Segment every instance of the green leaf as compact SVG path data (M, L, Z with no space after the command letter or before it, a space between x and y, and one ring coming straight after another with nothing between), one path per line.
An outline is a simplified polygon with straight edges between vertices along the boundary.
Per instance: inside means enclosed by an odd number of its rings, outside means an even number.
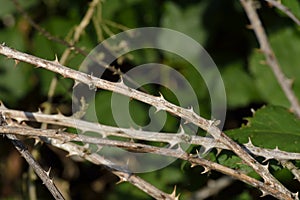
M193 5L183 9L179 7L179 6L172 2L166 2L164 6L165 10L161 20L161 26L167 28L168 28L179 31L188 35L199 42L204 42L206 38L206 34L207 34L204 30L203 25L200 19L204 12L206 6L202 3ZM171 38L166 37L166 41L173 41L169 39ZM180 48L184 48L184 45L180 44ZM170 44L168 45L172 45L172 43Z
M217 158L218 163L233 169L238 170L254 178L259 179L260 177L252 168L245 164L243 164L243 162L241 158L235 155L231 152L226 151L222 151L220 155Z
M225 68L226 69L222 72L222 76L225 86L228 106L232 108L245 106L252 102L256 100L259 100L259 95L257 89L255 85L253 85L253 80L251 76L244 70L243 71L242 64L240 63L234 63L229 66Z
M248 124L238 129L231 130L226 132L230 137L237 141L241 143L247 143L250 137L253 144L260 147L274 149L277 147L282 150L293 152L300 152L300 120L297 118L285 108L277 106L266 106L256 111L253 117L248 119Z
M15 64L14 60L1 56L0 61L0 99L5 102L10 102L13 104L19 100L26 95L32 85L33 81L30 76L32 68L28 68L28 65L23 63ZM12 28L8 28L10 29L5 29L0 32L0 37L5 41L8 46L11 46L21 51L24 50L25 46L23 39L22 41L22 36L20 32L16 31Z
M300 79L298 78L300 73L300 68L297 66L300 66L299 54L300 50L300 36L298 30L290 28L283 29L270 35L270 43L278 60L282 70L286 77L293 80L293 89L296 95L300 98ZM260 52L254 50L249 61L250 70L254 77L254 83L258 89L260 94L264 101L271 104L283 106L288 108L290 105L282 90L277 81L272 71L269 66L260 64L265 60L264 55Z

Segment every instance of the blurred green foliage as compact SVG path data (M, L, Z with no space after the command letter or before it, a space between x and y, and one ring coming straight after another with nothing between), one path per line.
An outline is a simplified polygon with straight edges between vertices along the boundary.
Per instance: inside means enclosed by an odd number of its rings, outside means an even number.
M257 50L258 46L254 35L251 30L247 30L248 20L237 0L191 0L187 1L171 0L156 1L146 0L105 0L97 8L94 21L87 26L77 45L88 52L104 39L125 29L152 26L166 27L184 33L200 43L209 53L220 70L226 88L228 111L229 117L225 124L225 128L238 128L227 132L231 137L242 143L247 142L249 136L256 145L268 148L280 147L280 149L299 152L299 120L288 112L289 104L268 66L262 64L265 56ZM51 82L56 75L58 80L52 103L54 113L58 108L65 114L71 114L71 100L73 81L65 79L45 70L22 63L15 66L15 62L0 56L0 98L9 108L30 110L37 110L46 101ZM13 48L53 61L56 54L59 59L67 47L59 43L50 40L32 27L16 9L10 0L0 0L0 41ZM300 51L300 41L299 28L280 11L264 2L260 2L259 12L270 38L270 42L286 76L294 81L293 89L300 99L299 59L297 55ZM69 41L88 8L88 1L70 1L31 0L21 2L22 6L38 24L53 35ZM102 179L96 168L92 168L86 163L79 163L74 168L82 170L80 175L69 179L71 197L75 199L82 197L93 199L103 198L108 199L152 199L128 183L116 185L113 177L106 181L106 185L100 190L95 190L91 183ZM124 72L137 65L150 62L158 62L172 67L185 76L195 91L199 101L201 116L210 117L210 97L203 81L186 61L169 53L150 50L125 55L125 61L117 66ZM222 175L213 171L209 176L200 174L202 167L190 168L189 164L184 165L177 161L171 165L161 170L141 175L140 176L164 191L171 193L175 184L183 199L189 199L193 192L204 186L209 178L216 179ZM101 123L116 126L110 106L111 92L99 91L94 102L88 102L94 104ZM229 194L224 191L210 199L257 199L260 194L252 188L239 183ZM219 155L211 151L218 163L246 171L256 177L254 173L246 167L238 164L239 158L226 152ZM132 118L142 125L149 123L148 106L136 103L131 110ZM299 188L299 184L295 183L289 173L281 169L277 163L272 163L276 177L288 177L283 180L291 188ZM74 69L78 69L85 56L73 51L64 64ZM153 85L148 87L150 93L157 95L161 92L166 99L176 103L176 99L171 92L162 87ZM239 129L243 119L250 112L238 113L244 109L256 108L262 105L267 105L257 112L254 117L248 119L249 124ZM164 131L177 130L178 119L168 114ZM298 17L300 12L299 0L282 0ZM58 163L57 173L62 174L64 164L54 154L49 165L55 168L54 163ZM187 51L194 51L183 44L175 44L165 36L162 39ZM19 189L8 194L0 193L5 198L17 199ZM84 173L92 177L85 183ZM115 81L112 75L108 73L107 79ZM5 185L5 176L1 181L0 186ZM167 73L163 78L170 81ZM1 159L6 159L5 155L1 155ZM184 90L183 95L189 96ZM50 194L44 198L50 199ZM20 185L16 179L16 185Z

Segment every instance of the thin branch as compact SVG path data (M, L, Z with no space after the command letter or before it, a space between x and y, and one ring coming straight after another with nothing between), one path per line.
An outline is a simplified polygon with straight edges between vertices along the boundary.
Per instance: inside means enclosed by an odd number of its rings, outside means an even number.
M206 199L213 196L217 194L222 190L232 184L234 180L231 177L225 176L215 180L208 180L207 184L208 185L192 194L191 200Z
M54 198L58 200L64 200L64 198L53 182L49 176L49 172L44 171L40 165L36 162L34 158L31 154L23 144L15 135L9 134L5 136L11 140L11 141L15 147L24 158L27 162L34 170L35 172L43 182L48 189L51 193Z
M89 53L74 44L80 35L82 30L81 30L85 25L89 19L91 12L95 9L94 7L97 2L97 0L93 0L93 1L90 5L90 7L82 22L79 26L81 28L77 28L75 32L75 37L72 42L69 42L53 35L49 32L37 24L28 14L23 8L20 4L18 0L12 0L12 1L17 9L28 22L33 27L40 33L48 39L69 48L70 49L66 51L73 50L74 50L82 55L86 57L90 54ZM103 62L103 61L98 59L93 56L89 56L89 57L93 62L98 64L99 66L109 70L110 71L114 73L112 74L118 75L123 78L123 79L128 81L134 85L138 84L127 75L121 72L122 71L117 69L113 66L111 66L107 63ZM66 55L64 53L61 60L64 61ZM143 88L140 89L145 92Z
M290 170L295 177L295 179L297 179L300 183L300 169L297 168L291 161L285 160L281 160L280 163L286 168Z
M6 137L11 141L14 146L24 158L30 166L40 178L43 182L54 198L58 200L64 200L64 198L53 182L49 176L50 171L47 172L43 170L41 166L36 161L32 155L21 141L13 134L6 134ZM9 127L9 125L4 117L0 111L0 129L3 127Z
M300 25L300 21L290 10L290 9L283 5L280 1L276 0L264 0L266 1L271 5L276 7L276 8L280 10L293 20L299 27Z
M290 102L292 111L300 118L300 105L298 100L295 94L292 89L292 80L290 80L286 77L285 76L281 69L279 64L269 43L267 36L259 18L259 17L254 7L253 2L252 0L240 0L241 3L244 8L249 19L251 24L251 27L254 31L258 40L261 49L265 56L267 62L274 74L285 95L289 101Z
M186 120L186 121L194 124L211 134L216 140L221 142L225 145L243 160L248 165L254 169L264 180L267 185L270 185L277 190L277 198L284 199L293 199L294 194L287 189L276 179L270 173L267 166L263 166L252 157L240 146L219 129L214 123L216 122L212 120L207 120L198 115L191 109L182 108L167 101L161 96L153 96L131 88L125 85L123 81L121 82L115 83L98 78L69 68L62 65L56 61L50 61L43 59L24 53L18 51L1 44L0 47L0 54L16 60L26 62L34 65L38 67L41 67L59 74L66 78L70 78L78 82L83 83L89 86L89 88L98 88L118 93L135 99L153 106L158 110L164 110L174 114Z
M89 8L80 23L75 29L75 31L72 39L70 43L74 46L79 40L81 35L86 27L89 23L93 15L95 8L99 2L99 0L94 0L90 3L89 4ZM57 86L58 82L57 78L55 75L52 79L49 89L47 97L46 109L45 107L44 113L49 114L50 114L52 107L52 102L55 90ZM60 63L64 64L67 62L67 58L70 56L71 52L71 48L66 48L61 57L59 61ZM15 1L15 5L24 16L27 20L31 20L33 25L34 24L35 24L29 17L28 15L20 5ZM44 123L43 123L41 128L46 128L48 124Z
M12 0L12 1L17 9L22 15L30 24L33 27L40 33L46 37L48 39L55 42L63 45L72 49L74 49L81 54L86 56L88 55L86 52L70 43L62 39L55 36L54 36L43 28L38 25L38 24L34 22L25 10L23 9L18 0Z
M83 132L81 134L86 131L89 132L99 133L103 139L109 136L114 136L122 138L142 140L145 141L161 142L168 143L172 146L181 143L196 145L200 145L206 148L216 148L229 150L228 147L212 138L186 134L183 130L179 133L168 133L152 132L108 126L97 123L90 122L77 119L70 117L63 116L62 114L54 115L50 115L44 114L40 112L32 113L34 112L27 112L9 109L7 108L0 102L0 111L5 115L12 119L16 120L20 123L24 121L28 121L35 122L44 123L66 127L70 127L79 129ZM247 144L243 144L245 150L254 155L264 157L266 161L271 159L280 160L300 160L300 153L297 153L282 151L278 149L267 149L254 146L250 140ZM53 134L55 135L55 132L60 132L57 130L53 130ZM69 138L63 138L67 141ZM89 142L84 140L81 142ZM53 139L55 137L49 136ZM210 145L213 144L213 147Z
M93 0L93 1L89 3L89 7L80 23L78 24L80 25L76 26L75 31L71 40L70 44L74 45L73 46L79 41L80 37L89 23L93 16L95 9L97 5L100 1L98 0ZM60 58L60 63L65 64L67 59L69 56L71 52L72 48L67 48L63 53L61 59ZM86 52L85 55L86 57Z
M85 147L72 143L64 143L63 141L49 138L44 142L50 143L51 145L64 150L68 152L70 156L75 155L79 156L97 165L102 165L105 167L114 174L118 176L120 178L120 182L124 182L126 181L130 183L156 199L167 200L176 200L175 194L168 194L160 190L151 184L125 169L122 170L122 167L116 164L109 160L108 160L96 153L85 153L90 151ZM118 169L120 170L115 170Z

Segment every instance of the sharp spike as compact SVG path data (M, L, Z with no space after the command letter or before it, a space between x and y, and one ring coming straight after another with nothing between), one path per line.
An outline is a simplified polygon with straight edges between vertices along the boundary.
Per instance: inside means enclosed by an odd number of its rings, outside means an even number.
M265 158L262 162L264 163L273 158L271 157L265 157Z
M293 197L297 200L299 200L298 196L299 194L299 192L295 192L297 193L292 193Z
M35 139L34 142L34 146L37 146L40 142L40 140L39 139Z
M65 156L68 157L75 156L79 156L79 154L75 152L70 152Z
M172 149L174 147L179 143L175 141L170 141L168 142L169 144L168 149Z
M209 150L213 149L211 147L207 147L204 146L200 149L202 149L202 152L199 152L198 150L198 157L200 158L204 158L202 157L206 156L207 153L211 151ZM207 145L210 146L212 145Z
M16 123L20 124L24 123L25 126L26 124L23 120L22 118L13 118L18 122Z
M80 84L80 82L75 80L73 87L72 86L73 89Z
M15 68L20 62L20 61L16 59L14 60L15 62Z
M209 126L217 126L222 122L220 120L212 119L213 120L208 120Z
M217 149L216 157L217 156L221 153L223 149L219 148L215 148Z
M83 146L85 149L89 149L90 145L87 143Z
M193 106L189 106L188 109L189 111L194 112Z
M197 164L192 163L191 166L191 168L193 168L197 166Z
M159 97L160 99L165 101L165 99L162 93L160 91L159 94L160 96Z
M3 109L7 109L2 101L0 99L0 108Z
M170 195L173 200L175 198L176 200L176 186L175 184L173 191Z
M43 114L43 113L41 109L42 108L38 108L37 114L38 113L39 114Z
M158 105L157 107L154 108L156 109L154 113L156 114L157 113L162 110Z
M45 171L48 177L50 177L50 175L51 167L47 170L49 171Z
M103 147L104 146L98 145L96 147L96 152L99 152Z
M55 58L54 63L59 64L60 64L58 59L57 54L55 54Z
M118 177L121 179L115 184L121 184L119 183L127 182L127 179L124 177Z
M259 197L263 197L267 195L268 195L268 193L262 190L261 193L262 191L262 195Z
M250 137L248 137L248 143L247 141L246 146L251 146L252 148L253 144Z
M121 85L125 85L124 81L122 76L120 76L119 81L117 83Z
M204 171L202 172L200 173L202 174L204 174L211 171L210 170L208 167L204 167Z
M180 132L176 133L181 135L186 133L185 132L183 127L180 123L179 127L179 131Z
M57 108L56 109L57 115L60 116L64 116L61 111Z

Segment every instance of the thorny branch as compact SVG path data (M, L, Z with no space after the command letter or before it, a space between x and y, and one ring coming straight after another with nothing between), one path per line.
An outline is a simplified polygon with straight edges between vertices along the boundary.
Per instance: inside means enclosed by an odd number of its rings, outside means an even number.
M40 178L51 193L56 200L64 200L64 198L53 182L49 176L50 171L48 172L44 171L42 168L36 161L32 155L21 141L20 141L13 132L12 134L6 134L6 137L11 140L12 143L17 150L24 158L27 162L33 169L35 172ZM0 128L10 127L6 120L0 111Z
M264 54L267 62L274 74L285 95L289 101L290 102L292 111L300 118L300 105L298 100L295 94L292 89L292 80L288 79L284 74L281 69L276 57L270 45L266 34L258 15L253 4L254 4L253 0L240 0L241 3L250 21L251 25L251 27L254 31L260 45L261 50Z
M88 161L97 165L102 165L107 168L114 174L120 178L120 182L124 182L126 181L130 183L156 199L167 200L177 200L178 198L176 195L176 190L174 189L173 193L169 194L163 192L154 186L132 173L125 169L121 170L123 168L116 164L109 160L108 160L96 153L86 153L84 152L89 152L89 149L85 147L72 143L64 143L63 141L49 138L44 142L46 142L56 147L64 150L68 152L70 156L75 155L79 156L83 158ZM120 170L115 170L118 169Z
M61 145L59 147L64 149L70 153L70 155L78 155L88 160L92 158L97 158L101 160L101 163L96 164L103 164L108 167L114 169L118 169L118 172L113 172L116 174L122 174L126 173L126 178L122 181L128 181L127 179L131 176L130 172L114 163L112 161L106 160L103 157L96 153L92 153L87 149L83 151L74 151L74 147L78 146L78 148L87 148L70 143L65 143L68 141L85 141L91 144L92 143L101 145L112 146L133 150L145 153L154 153L159 155L175 157L180 159L185 160L191 163L192 167L199 165L205 168L204 174L210 170L215 170L231 176L242 181L260 189L264 194L269 194L276 195L278 191L272 187L257 180L252 178L240 171L235 170L210 161L204 159L200 157L189 154L185 152L180 149L173 149L158 147L130 142L116 141L107 139L95 138L81 135L76 137L76 135L63 132L58 132L55 130L44 130L22 127L21 125L16 127L0 127L0 132L10 134L29 135L38 137L39 136L44 136L47 138L46 142L50 143L55 146ZM147 186L148 192L151 191ZM70 151L70 144L72 148ZM88 153L82 153L84 152L90 152Z
M261 185L255 185L265 194L270 194L279 199L297 199L297 194L293 194L287 189L276 179L271 174L268 169L268 165L263 166L247 153L240 145L236 143L223 133L219 128L215 126L214 121L207 120L196 114L192 109L188 109L177 106L167 101L161 96L153 96L133 89L126 86L123 81L116 83L111 82L80 72L79 72L61 65L59 62L46 60L27 54L18 51L10 48L4 45L0 45L0 54L5 55L6 57L32 64L38 67L41 67L59 74L66 78L70 78L78 82L91 86L90 88L99 88L125 95L156 107L157 110L164 110L174 114L186 120L186 121L194 124L211 134L216 140L222 143L236 154L248 165L263 178L265 185L277 191L275 193L270 190L261 189ZM225 166L219 166L220 168Z
M66 77L85 84L123 94L147 103L154 106L159 110L165 110L184 118L187 122L191 122L212 134L214 139L188 135L183 130L179 133L174 134L170 133L155 133L155 137L146 137L147 133L143 131L123 129L114 127L105 126L61 115L45 115L41 113L30 113L24 114L24 112L7 109L0 105L0 111L5 112L10 118L18 121L35 120L39 122L73 127L71 120L81 124L82 131L92 131L101 134L104 138L91 138L88 136L70 134L61 130L45 130L29 128L26 126L20 126L15 127L11 126L0 127L0 132L6 133L10 136L16 138L13 134L22 135L33 137L45 136L49 138L46 142L52 145L65 150L72 154L76 154L96 164L101 164L106 166L123 181L127 181L138 187L156 199L177 199L175 190L171 195L164 193L145 181L125 170L113 170L116 165L110 161L105 159L99 155L94 153L87 154L86 148L68 142L71 141L81 141L86 143L102 145L109 145L138 150L148 152L155 150L159 154L169 156L177 155L177 158L189 161L193 165L202 165L207 170L216 170L239 179L256 187L262 191L263 195L270 194L279 199L298 199L297 195L290 192L271 175L268 170L268 166L263 166L251 157L248 153L258 156L263 156L265 160L274 159L281 161L282 165L290 169L299 180L299 171L288 159L295 160L299 159L299 154L281 151L277 149L272 150L255 147L250 140L248 143L241 146L234 142L215 126L213 122L202 118L189 109L181 108L166 101L162 97L156 97L128 88L123 82L117 83L111 83L107 81L66 68L56 61L48 61L29 55L20 53L1 44L0 49L2 54L14 59L30 63L38 67L42 67L60 74ZM259 174L264 180L264 182L257 181L240 172L231 169L195 156L191 154L189 155L179 149L161 148L136 143L115 141L106 139L106 136L116 136L126 138L131 138L149 141L158 141L168 143L171 147L180 143L184 143L200 145L204 146L208 143L213 144L215 148L226 149L232 150ZM291 81L286 78L281 71L279 65L269 44L266 35L259 19L254 9L251 4L252 0L240 0L245 9L268 62L291 104L292 109L299 118L300 116L300 106L291 88ZM33 22L25 11L19 6L19 10L36 29L50 39L58 42L80 53L85 54L83 50L73 45L79 35L75 33L73 41L69 43L53 36ZM273 0L265 0L269 3L284 12L294 21L299 25L299 20L285 7L278 2ZM77 29L79 34L85 25L86 19L81 22L82 27ZM90 7L91 13L98 0L94 0ZM87 11L86 16L90 18L91 16ZM18 8L17 0L13 0Z
M82 135L85 132L91 132L98 133L102 138L106 138L109 136L114 136L122 138L142 140L146 141L161 142L168 143L172 147L180 143L184 143L194 145L198 145L209 148L212 143L214 148L223 149L229 150L229 148L223 144L217 141L212 138L207 137L203 137L195 135L190 135L186 133L182 130L178 133L170 133L150 132L141 130L129 129L117 127L108 126L97 123L90 122L79 119L72 117L67 117L61 114L54 115L50 115L44 114L40 112L32 113L34 112L27 112L9 109L7 108L0 102L0 112L19 123L26 121L44 123L66 127L70 127L75 128L80 130ZM250 140L248 143L244 144L245 150L254 155L264 157L266 161L270 159L281 160L300 160L300 153L287 152L276 149L267 149L254 146ZM79 137L73 134L72 138ZM57 132L54 129L53 132ZM67 137L65 140L68 141ZM81 141L84 142L89 142L87 141Z

